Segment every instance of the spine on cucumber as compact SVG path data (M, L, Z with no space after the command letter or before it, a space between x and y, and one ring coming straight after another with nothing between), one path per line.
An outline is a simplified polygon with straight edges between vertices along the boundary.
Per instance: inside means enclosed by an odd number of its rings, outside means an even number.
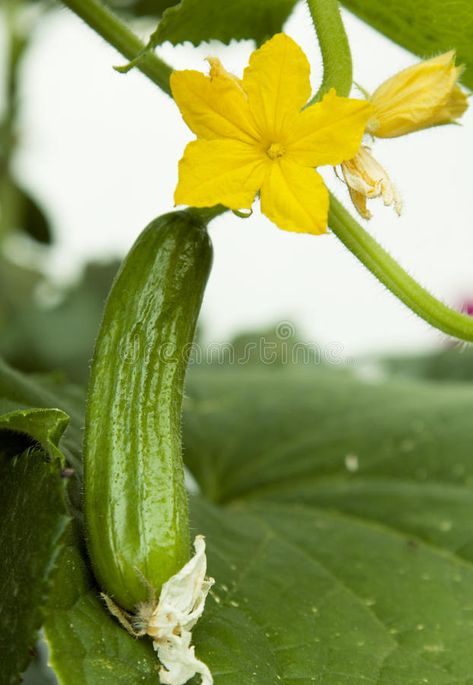
M186 563L189 557L189 526L181 448L181 409L185 371L212 259L212 250L205 224L196 212L186 210L165 215L152 222L139 237L120 269L110 292L96 346L91 371L86 422L84 467L86 531L91 562L101 589L125 610L134 610L137 604L149 600L150 585L158 595L163 583Z

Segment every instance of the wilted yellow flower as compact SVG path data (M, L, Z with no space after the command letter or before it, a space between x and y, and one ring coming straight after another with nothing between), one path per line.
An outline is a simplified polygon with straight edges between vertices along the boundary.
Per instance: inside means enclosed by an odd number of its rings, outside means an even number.
M402 71L382 83L373 94L370 99L374 109L373 117L368 124L367 131L374 136L384 138L401 136L418 130L452 122L463 114L468 106L467 98L456 83L464 69L455 65L455 51L450 51L432 59L421 62Z
M367 124L366 132L374 137L387 138L399 136L434 126L451 123L465 112L468 106L467 98L457 83L464 67L455 67L455 52L452 51L405 69L381 84L369 99L373 107L373 116ZM402 204L398 193L385 170L373 157L369 148L362 146L354 158L341 164L341 168L353 202L360 215L366 219L371 218L371 213L367 208L367 200L381 197L386 205L392 205L399 216Z
M393 206L399 216L401 212L402 203L398 192L385 170L375 159L367 146L362 146L354 158L342 164L342 172L355 208L363 218L370 219L372 215L367 208L367 199L382 198L385 206Z
M186 122L198 139L189 143L179 164L179 179L175 194L175 203L207 208L219 204L237 210L251 207L256 194L260 192L262 212L283 230L320 234L326 231L329 200L326 186L314 167L330 164L336 165L352 157L360 147L362 136L372 111L370 104L359 100L338 97L332 89L320 103L304 108L310 96L310 66L304 53L294 41L284 34L277 34L251 55L249 64L241 80L226 71L217 58L209 58L211 68L209 77L197 71L175 71L171 77L172 94Z

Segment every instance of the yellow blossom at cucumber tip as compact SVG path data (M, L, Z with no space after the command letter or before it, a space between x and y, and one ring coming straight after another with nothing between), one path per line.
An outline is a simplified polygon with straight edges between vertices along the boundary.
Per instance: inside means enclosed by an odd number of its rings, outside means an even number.
M468 106L467 98L458 85L457 82L463 70L462 66L455 66L455 52L451 51L441 55L414 65L398 73L381 84L369 99L373 107L373 114L368 123L366 132L374 137L385 138L393 138L435 126L452 123L464 113ZM371 212L366 208L367 200L381 197L386 205L392 205L399 216L402 205L399 194L386 171L373 156L370 149L362 145L353 159L343 162L341 166L343 176L347 184L352 201L359 214L366 219L371 218Z
M327 190L315 167L340 164L345 160L352 158L360 147L362 136L372 112L371 105L363 101L340 97L332 90L318 103L304 108L311 95L309 63L301 48L285 34L277 34L253 53L241 79L228 73L216 58L209 58L210 76L194 70L176 71L170 76L172 93L186 123L198 139L188 144L179 165L179 179L175 194L175 203L207 208L219 204L234 210L250 209L256 195L260 193L262 212L280 228L290 231L320 234L326 232L329 200Z

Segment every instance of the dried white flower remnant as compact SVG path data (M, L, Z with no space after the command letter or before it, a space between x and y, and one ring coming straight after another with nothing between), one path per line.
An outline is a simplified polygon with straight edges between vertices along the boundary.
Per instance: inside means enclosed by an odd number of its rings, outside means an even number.
M355 157L342 163L342 172L354 205L360 215L366 219L370 219L372 215L367 208L367 200L382 197L385 206L393 206L397 214L401 215L402 202L398 191L385 170L373 156L369 147L362 145Z
M142 607L141 618L144 623L144 631L152 638L154 648L162 665L160 672L160 682L164 685L185 685L195 674L200 674L202 685L213 685L213 679L208 667L195 656L195 649L191 644L193 628L203 612L207 595L214 582L213 578L206 578L207 563L204 537L199 535L195 539L194 544L195 554L189 562L163 585L157 605L153 608Z

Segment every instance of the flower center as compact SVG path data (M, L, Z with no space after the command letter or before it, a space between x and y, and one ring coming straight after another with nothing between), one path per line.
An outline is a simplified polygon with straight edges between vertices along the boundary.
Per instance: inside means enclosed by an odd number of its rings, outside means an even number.
M266 153L270 159L274 160L279 158L282 157L285 152L285 148L279 143L273 143L267 148Z

